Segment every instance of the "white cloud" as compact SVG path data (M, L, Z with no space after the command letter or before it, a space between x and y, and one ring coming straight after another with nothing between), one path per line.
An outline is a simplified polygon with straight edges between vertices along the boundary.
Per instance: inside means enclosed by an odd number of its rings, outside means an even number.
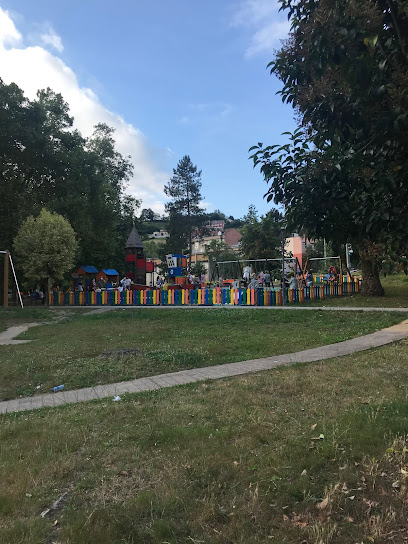
M263 53L267 53L271 54L279 45L279 41L287 37L290 29L290 21L288 21L285 14L279 13L279 4L277 0L242 0L234 13L230 24L234 27L246 28L251 34L250 42L245 52L245 56L248 57Z
M215 127L220 124L230 115L233 110L232 104L224 102L212 102L208 103L187 104L188 114L181 117L178 121L179 124L184 125L188 125L202 123L209 123Z
M94 91L89 88L81 87L75 73L63 60L40 45L24 46L22 37L16 28L8 12L0 9L0 53L1 77L6 83L15 82L30 99L34 98L38 89L49 87L63 96L70 106L70 111L75 120L75 127L79 129L84 136L91 136L94 124L104 122L115 129L115 138L118 150L125 156L130 155L134 168L134 173L128 188L129 193L143 200L143 207L149 207L158 212L163 214L165 197L163 190L164 183L168 181L169 175L157 165L168 155L168 149L156 150L153 157L152 149L141 131L125 121L123 117L105 108ZM62 41L53 31L40 35L40 42L44 44L44 35L48 36L48 44L57 49L62 46Z
M64 47L60 36L56 34L51 25L47 25L45 32L40 35L41 42L45 45L49 45L50 46L60 53L64 51Z
M254 56L259 53L268 52L272 53L278 46L280 40L287 38L289 30L290 23L286 21L274 21L262 27L256 31L252 38L251 43L244 54L248 57Z
M21 42L22 38L21 34L17 30L14 24L7 11L3 11L0 7L0 44L7 46L12 46L17 45Z

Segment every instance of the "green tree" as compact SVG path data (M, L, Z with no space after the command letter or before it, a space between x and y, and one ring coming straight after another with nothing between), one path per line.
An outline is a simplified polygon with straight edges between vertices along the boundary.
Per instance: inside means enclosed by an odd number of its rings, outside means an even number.
M66 219L59 215L43 209L37 218L30 216L21 226L13 243L22 269L27 280L33 283L39 282L45 286L47 294L54 281L63 279L65 273L73 267L76 252L78 248L74 230Z
M379 277L384 250L406 255L407 238L406 205L408 198L408 177L406 168L408 133L408 5L401 0L280 0L282 9L286 9L292 21L292 31L289 39L271 64L271 71L281 79L284 85L280 92L284 101L293 104L300 127L289 138L289 144L264 147L261 143L252 148L255 165L259 165L266 180L271 182L268 199L284 205L289 225L314 237L330 239L334 243L350 242L359 252L363 274L363 290L365 294L380 295L384 293Z
M199 261L191 265L191 272L193 276L197 276L200 280L201 279L201 275L206 272L206 270L204 264L201 262Z
M202 199L201 192L201 173L192 162L189 156L184 156L178 163L177 168L173 170L173 175L169 182L164 188L165 194L172 199L165 207L169 215L169 226L168 226L170 238L166 245L170 252L180 253L187 248L190 256L189 259L191 263L192 234L194 229L202 224L205 219L204 212L200 205Z
M246 259L259 259L276 258L280 257L281 235L281 228L283 224L283 216L276 210L272 210L259 218L255 206L250 206L248 213L244 218L246 222L241 230L242 237L241 242L241 252Z
M15 84L5 85L0 79L0 121L2 128L0 143L0 247L10 248L22 222L30 216L39 214L43 206L68 218L76 233L79 244L78 256L81 261L100 266L116 266L123 261L123 247L141 202L125 194L125 187L132 173L132 166L128 157L123 157L116 149L113 129L104 124L97 125L91 138L85 139L73 127L73 119L69 114L69 107L61 95L49 89L39 91L35 100L29 101Z
M217 263L225 261L237 261L240 255L235 252L224 242L217 240L212 240L206 247L205 255L208 257L209 267L209 278L211 279L215 267ZM224 277L234 277L238 275L238 269L234 263L229 263L219 267L219 274Z
M256 205L250 204L248 209L248 213L244 215L243 220L244 224L257 224L259 221L258 212L255 206Z
M143 208L141 212L141 219L144 221L153 221L155 220L157 216L154 211L150 208Z
M333 261L330 261L330 257L332 257L335 255L339 255L339 253L335 253L331 242L327 242L323 239L319 239L314 241L310 244L306 246L305 253L305 257L309 259L319 258L320 259L326 255L327 260L311 261L308 267L310 269L315 273L327 273L329 264L333 264Z

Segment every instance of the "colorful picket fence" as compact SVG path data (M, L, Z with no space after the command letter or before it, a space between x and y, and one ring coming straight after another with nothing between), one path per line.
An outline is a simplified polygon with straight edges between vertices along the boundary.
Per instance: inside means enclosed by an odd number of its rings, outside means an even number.
M186 289L174 290L163 290L125 291L121 293L116 291L65 293L60 292L56 293L51 292L49 298L51 306L147 306L155 305L170 306L190 305L195 306L231 305L248 306L282 306L282 293L281 289L265 288L254 289L204 288L193 290ZM360 288L360 282L345 282L341 284L317 284L310 287L304 287L300 289L286 289L286 304L301 303L313 300L322 300L328 297L334 297L358 293Z
M361 282L362 278L362 276L355 276L351 277L348 275L343 275L343 283L353 283L357 281ZM313 274L314 282L315 283L323 283L328 282L326 278L327 274Z

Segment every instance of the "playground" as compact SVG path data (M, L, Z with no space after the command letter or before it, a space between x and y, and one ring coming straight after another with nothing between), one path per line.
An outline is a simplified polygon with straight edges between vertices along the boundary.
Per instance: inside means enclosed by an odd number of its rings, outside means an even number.
M56 291L49 293L49 303L53 306L127 306L131 305L142 306L162 305L167 306L223 306L227 305L250 306L282 306L290 304L324 300L327 298L358 294L360 290L361 276L353 276L348 270L348 275L343 275L342 262L340 257L332 258L327 274L312 274L310 267L311 262L324 261L324 268L331 259L309 259L302 268L297 258L277 259L240 260L215 263L207 283L203 274L200 279L188 272L187 259L185 255L167 255L168 276L165 283L159 275L155 287L145 285L146 280L140 284L133 284L134 273L129 273L118 288L97 288L95 278L86 276L87 289L77 289L66 292ZM281 280L275 278L279 264L283 265ZM146 275L146 271L138 272L138 279L142 282ZM80 268L81 275L93 267L88 266ZM96 274L97 268L89 272ZM135 264L141 260L135 259Z
M192 275L186 254L166 254L167 272L164 276L157 264L148 260L144 251L144 246L134 225L124 249L125 276L121 279L118 271L113 268L98 268L89 264L79 266L71 275L70 287L66 290L56 286L48 293L43 293L41 285L31 292L27 301L30 305L47 303L51 306L184 306L281 306L325 300L359 293L362 279L360 275L353 275L348 268L344 267L340 256L335 257L306 259L304 264L299 259L282 254L282 258L241 260L213 262L206 278L204 273L199 277ZM10 285L14 288L16 304L24 305L11 254L7 251L1 251L3 259L2 273L2 306L9 305Z
M349 341L364 344L366 336L406 320L405 311L324 311L317 306L337 299L352 305L360 301L359 281L334 281L324 275L313 278L313 285L252 286L254 269L246 285L223 285L190 288L181 282L158 289L86 290L50 294L50 306L0 309L0 330L28 322L37 324L16 338L23 344L0 345L0 400L34 410L0 415L0 525L4 544L27 543L103 544L141 542L150 544L275 542L317 544L335 542L386 542L384 535L404 535L406 514L405 474L408 470L406 427L407 339L384 346L341 356L341 344ZM400 276L389 279L391 307L403 303L408 283ZM215 376L195 384L175 380L168 385L165 376L178 371L190 371L200 381L214 367ZM261 372L249 368L264 360L270 364L293 353L294 365ZM137 378L150 380L158 390L126 393L126 383ZM303 365L298 353L321 346L331 352L330 359L316 357ZM250 374L239 376L221 372L231 364L248 366ZM63 394L71 395L73 404L58 405ZM304 282L302 277L288 270L290 281ZM46 409L40 400L48 396L52 400ZM83 403L85 387L93 400Z

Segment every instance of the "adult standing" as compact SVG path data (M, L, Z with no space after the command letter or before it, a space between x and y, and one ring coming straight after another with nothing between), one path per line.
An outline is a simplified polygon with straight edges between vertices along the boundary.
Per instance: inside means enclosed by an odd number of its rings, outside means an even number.
M251 267L249 266L245 266L243 270L243 278L245 283L247 284L249 282L251 271Z
M271 278L270 274L268 270L266 270L263 277L265 287L270 287L271 285Z

